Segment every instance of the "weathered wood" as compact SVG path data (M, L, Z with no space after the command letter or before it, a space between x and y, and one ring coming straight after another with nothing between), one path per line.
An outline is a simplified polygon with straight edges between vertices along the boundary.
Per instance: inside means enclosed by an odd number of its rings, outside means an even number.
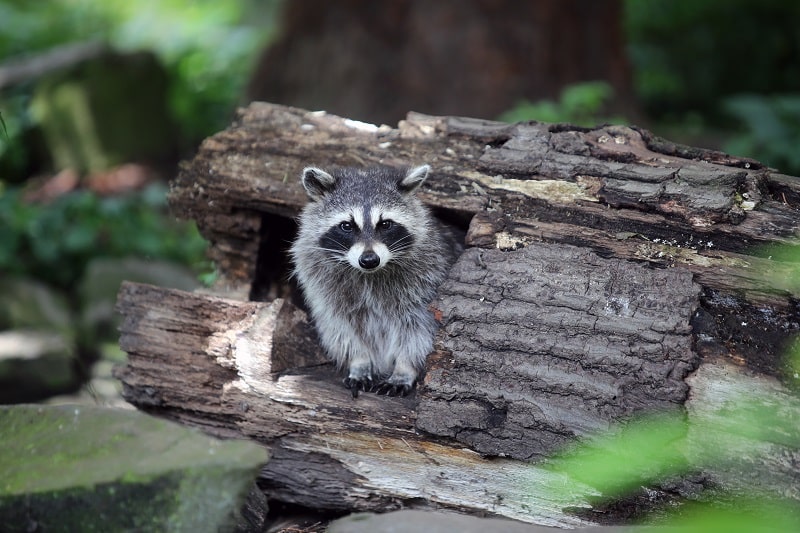
M435 170L421 196L449 220L469 227L467 245L488 248L524 246L534 242L564 243L595 250L599 255L669 268L679 266L691 271L702 288L701 313L715 314L719 309L714 294L735 303L741 322L715 323L713 330L699 330L710 322L695 323L695 335L712 338L732 352L750 354L745 337L760 347L752 364L776 369L787 338L797 331L796 289L789 284L787 264L752 255L757 245L780 243L795 246L800 230L800 180L767 169L758 162L713 151L677 145L642 130L621 126L602 126L593 129L532 123L511 124L457 117L434 117L412 113L396 129L369 125L327 114L255 102L240 112L239 119L228 129L206 140L194 160L185 164L169 195L177 215L196 220L202 233L212 242L211 254L221 269L224 283L253 286L252 295L286 296L283 286L286 278L285 251L294 234L291 219L307 200L297 177L304 166L430 163ZM762 309L768 309L780 319L764 323ZM744 323L764 326L758 328L736 325Z
M689 390L683 378L698 366L699 358L692 350L690 319L699 302L699 286L693 283L691 273L683 269L654 270L616 259L603 259L588 250L562 245L532 244L515 251L468 249L454 267L441 289L439 298L444 326L419 401L417 427L429 433L455 438L481 453L525 459L541 458L564 446L576 436L596 434L636 413L672 410L683 403Z
M123 316L120 345L129 355L128 365L118 371L126 398L144 410L201 428L223 438L250 438L270 448L272 458L257 480L270 499L331 511L382 511L404 507L441 507L475 513L490 513L535 523L572 527L586 524L593 505L585 498L599 493L543 466L498 456L515 454L528 431L545 433L535 427L497 432L493 452L483 456L466 448L457 440L427 435L414 428L430 408L410 397L396 398L364 394L354 401L329 364L300 367L276 373L266 372L278 339L297 326L290 321L270 318L303 313L281 299L271 303L245 302L125 282L121 288L118 307ZM800 415L800 405L775 379L749 375L730 363L710 361L690 376L691 398L687 404L689 421L702 421L690 438L687 456L719 456L708 449L709 437L721 447L736 443L737 449L748 452L713 472L715 482L740 494L751 495L755 491L799 499L796 489L798 451L786 443L800 440L793 423ZM754 407L780 403L774 434L758 439L740 434L742 427L724 431L731 405L744 399ZM529 391L522 379L516 396L508 392L515 382L498 385L506 388L505 399L512 407L496 420L515 419ZM544 393L536 400L552 422L563 418L566 426L577 417L547 406L553 399ZM483 412L469 413L469 405L453 418L470 422L482 419ZM587 395L566 386L563 394L585 400ZM540 375L544 385L559 369ZM487 433L500 426L487 418ZM634 297L629 309L648 300ZM464 402L454 398L449 405L460 408ZM587 408L586 419L591 421L592 409ZM478 448L487 440L472 443ZM646 315L648 306L638 306Z
M587 523L562 511L566 507L588 508L589 504L579 495L552 494L547 488L565 484L564 476L545 469L511 460L485 458L459 444L429 439L415 432L415 398L392 398L363 393L355 402L329 365L297 368L281 373L269 373L269 361L278 343L271 340L286 334L287 322L273 319L284 312L302 313L281 299L271 303L244 302L125 282L120 290L118 308L124 317L119 345L129 354L129 363L117 373L124 385L126 398L141 408L195 426L220 437L248 437L271 447L271 459L258 480L269 498L329 511L382 510L418 505L432 505L474 512L487 512L538 523L571 527Z
M705 258L707 271L732 262L728 254L740 254L754 244L787 241L798 232L798 207L785 203L787 193L800 194L800 184L753 161L698 149L680 151L673 144L657 143L646 132L622 126L599 127L591 130L544 124L508 124L470 119L411 114L397 129L367 125L329 115L256 102L241 112L238 123L205 141L194 161L184 166L170 193L171 203L178 215L195 220L214 243L219 255L235 254L250 265L255 264L255 249L242 253L240 243L258 241L258 229L249 225L220 224L219 217L245 218L247 213L270 213L286 217L294 216L306 200L296 177L305 164L332 165L406 164L424 160L435 169L423 197L429 205L467 219L479 213L500 213L509 229L561 226L543 234L542 239L574 244L582 231L595 231L577 244L595 247L596 251L636 260L636 249L608 250L601 238L617 238L621 232L641 235L641 239L679 251L687 249ZM693 263L688 253L644 256L658 265ZM226 272L249 284L248 272ZM723 291L734 288L715 281ZM687 151L693 160L679 157Z
M712 396L723 403L748 386L718 388L716 367L742 373L740 382L765 390L766 403L785 400L781 359L785 344L800 328L797 287L787 278L793 267L775 259L752 255L755 244L793 244L800 228L800 182L752 161L667 142L635 128L606 126L591 129L531 123L513 125L472 119L411 114L397 129L367 125L330 115L265 104L251 104L230 128L206 140L172 185L169 199L177 215L196 220L222 272L216 291L242 300L173 293L132 285L122 287L119 304L125 320L121 342L130 359L121 374L127 398L136 405L223 436L247 436L271 447L273 458L259 482L271 498L327 509L385 510L399 506L432 505L495 513L535 522L574 525L582 522L563 508L589 506L576 492L571 502L553 500L547 485L554 480L536 464L557 448L638 413L688 408L690 418L708 416L697 399ZM453 269L433 307L442 324L423 384L411 398L392 399L366 394L353 402L332 367L322 364L305 316L283 298L290 295L286 250L295 230L292 218L307 200L296 178L304 166L411 164L429 162L435 170L421 196L443 219L466 230L467 249ZM779 475L763 477L764 490L796 497L786 484L800 477L793 454L778 445L761 464L780 464ZM784 422L800 415L795 404L782 414ZM520 494L519 476L536 478ZM742 479L760 474L730 467Z

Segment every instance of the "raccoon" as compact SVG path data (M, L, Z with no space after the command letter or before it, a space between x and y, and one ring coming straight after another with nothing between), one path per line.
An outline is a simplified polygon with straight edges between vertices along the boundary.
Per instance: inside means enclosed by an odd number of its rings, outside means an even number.
M406 395L411 391L433 345L436 323L429 305L461 247L454 233L447 231L431 214L414 193L427 177L431 167L424 165L406 171L385 167L363 169L343 168L329 172L313 167L304 169L301 180L310 200L300 214L298 235L291 248L295 276L302 289L324 349L340 368L348 368L344 383L355 399L361 390L396 395Z

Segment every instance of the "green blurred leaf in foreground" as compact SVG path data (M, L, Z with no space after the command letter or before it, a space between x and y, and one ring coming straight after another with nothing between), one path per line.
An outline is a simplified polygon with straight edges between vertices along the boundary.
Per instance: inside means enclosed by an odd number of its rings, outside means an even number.
M688 467L684 451L684 441L688 426L681 416L662 415L656 417L643 419L596 438L557 457L551 465L554 469L565 473L574 480L594 487L607 497L620 497L641 486L664 476L683 473ZM573 487L563 488L568 491Z

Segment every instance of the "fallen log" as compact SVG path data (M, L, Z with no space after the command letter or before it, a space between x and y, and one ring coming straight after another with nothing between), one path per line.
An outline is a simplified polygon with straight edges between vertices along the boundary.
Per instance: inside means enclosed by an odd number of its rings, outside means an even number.
M724 408L749 382L764 392L759 401L784 403L786 421L800 413L787 388L795 378L782 372L782 352L800 326L792 264L753 255L754 245L792 245L800 227L800 181L750 160L670 143L633 127L603 126L591 129L534 123L511 124L412 114L395 129L270 104L254 103L226 130L206 140L170 187L170 202L177 215L196 220L222 275L211 294L192 294L133 284L123 285L117 305L124 318L120 343L130 359L119 373L127 400L143 409L227 437L247 436L270 448L272 458L258 481L269 499L336 511L439 506L470 512L487 512L531 522L572 527L594 521L588 487L567 494L549 489L564 481L542 464L554 451L638 414L679 411L701 420ZM293 218L306 200L297 178L303 166L409 165L425 162L435 169L421 197L445 221L465 229L467 249L457 261L433 306L442 324L423 384L407 399L364 394L354 401L315 344L313 331L287 279L287 248L295 230ZM786 483L800 479L798 453L783 441L771 444L766 461L774 475L736 476L758 460L730 466L719 482L734 491L745 490L744 478L766 491L797 498ZM718 387L722 375L738 386Z
M486 458L459 445L440 444L419 434L415 429L415 398L396 398L363 393L355 402L327 362L309 360L307 365L272 374L267 366L271 357L282 349L278 336L290 329L278 317L305 314L280 298L270 303L237 301L126 282L120 290L119 309L123 316L121 347L131 355L128 364L119 374L124 383L126 399L139 407L200 428L218 437L246 437L270 446L274 455L261 473L259 484L270 499L331 511L382 511L417 504L437 505L468 511L482 510L522 520L532 515L540 523L574 527L586 521L563 514L562 507L588 507L578 495L571 499L549 499L531 491L530 486L564 483L563 476L517 461ZM307 354L320 353L313 346Z

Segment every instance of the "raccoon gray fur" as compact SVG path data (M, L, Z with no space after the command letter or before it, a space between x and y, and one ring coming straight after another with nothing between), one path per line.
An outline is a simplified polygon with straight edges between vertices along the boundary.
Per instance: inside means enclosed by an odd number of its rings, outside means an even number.
M362 169L344 168L327 172L312 166L303 170L301 181L311 200L300 213L298 236L291 248L295 275L303 291L323 347L340 368L348 368L344 383L356 398L360 390L404 396L412 389L432 347L437 325L429 306L460 248L453 235L435 219L414 193L427 177L430 167L423 165L407 171L386 167Z

